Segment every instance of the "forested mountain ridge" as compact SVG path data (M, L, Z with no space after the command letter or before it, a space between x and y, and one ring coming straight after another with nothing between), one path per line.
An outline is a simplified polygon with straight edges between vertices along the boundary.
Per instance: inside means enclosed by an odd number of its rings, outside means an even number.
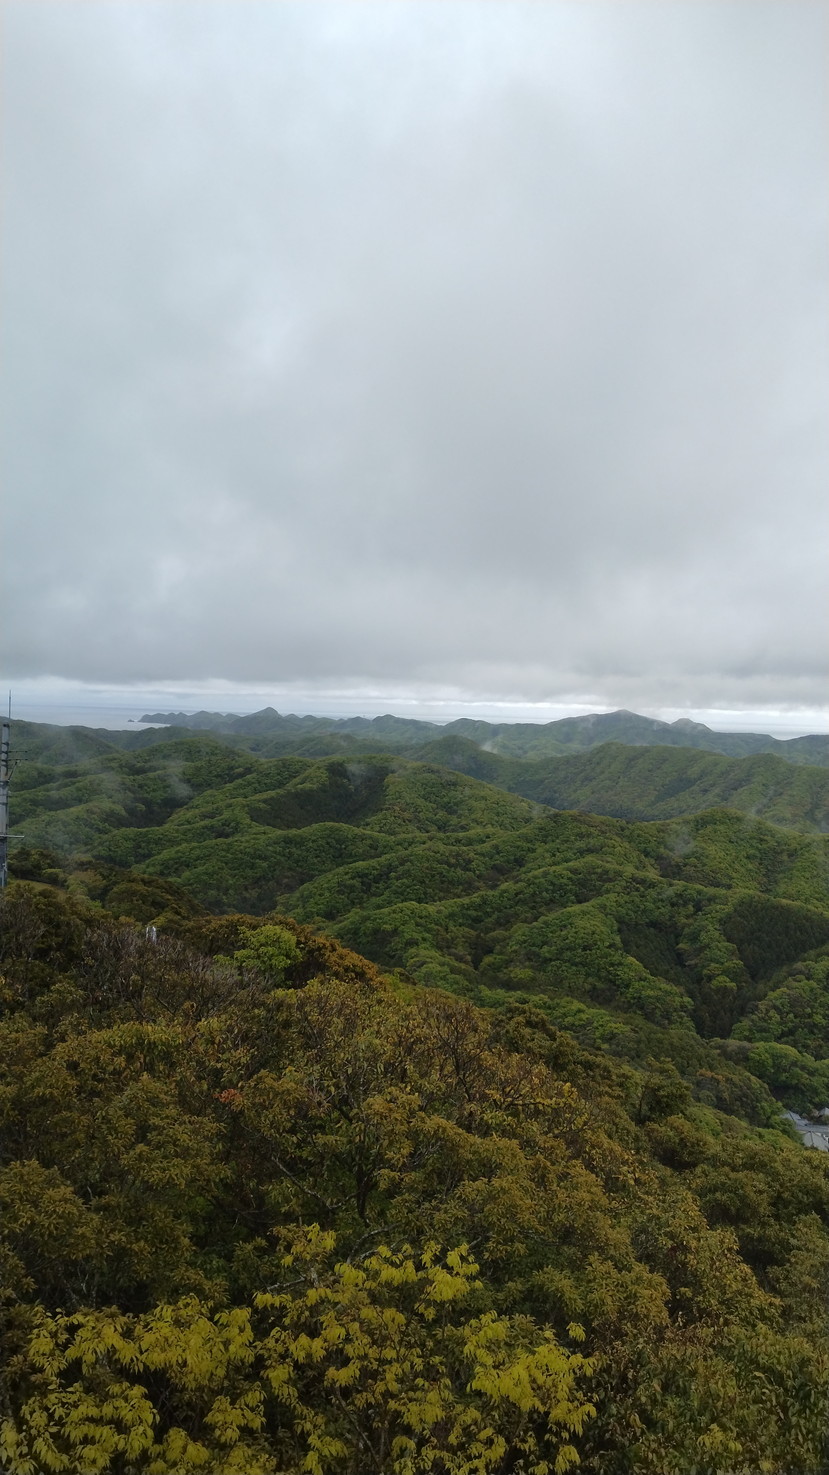
M794 766L771 754L731 759L705 751L663 747L630 747L617 742L605 743L577 756L516 760L485 752L463 739L446 737L418 750L418 758L463 772L554 808L574 809L632 819L676 818L716 807L729 807L789 828L829 832L829 772L807 764Z
M393 759L437 764L554 808L575 808L621 818L648 819L680 817L715 807L735 808L789 828L829 833L829 771L811 765L786 763L770 754L734 760L695 749L629 746L610 742L569 757L515 759L488 752L463 737L445 735L433 742L389 750ZM158 729L139 734L110 735L26 724L14 724L14 740L19 762L13 795L16 823L39 810L65 812L65 825L69 825L71 809L99 800L125 806L124 823L138 823L147 783L170 814L189 794L176 775L184 763L216 754L217 772L247 773L244 759L223 769L220 752L251 753L260 758L312 758L330 756L373 761L381 755L369 742L339 734L318 734L292 740ZM64 847L68 840L47 838L45 831L36 842ZM109 809L109 824L118 824L115 808Z
M329 733L358 737L388 745L408 747L446 737L460 736L491 752L517 757L540 756L584 750L611 741L634 745L664 745L702 749L734 757L771 752L792 762L829 766L829 736L814 735L782 740L758 733L721 733L685 718L670 723L622 710L562 719L548 723L495 723L465 718L444 724L387 715L371 719L359 717L341 719L284 715L270 707L246 716L201 711L193 714L178 712L144 714L140 721L241 735L265 735L288 738Z
M267 754L269 746L328 739L331 753L349 746L367 744L365 751L404 750L412 757L416 749L446 738L462 738L485 751L515 758L577 755L609 741L632 746L689 748L736 758L769 752L791 763L829 767L829 736L820 733L786 740L755 733L722 733L682 718L672 724L624 711L589 715L547 723L493 723L465 718L446 724L390 716L340 719L287 715L268 709L245 716L207 712L161 712L143 715L142 722L165 724L164 728L136 725L134 730L60 726L17 721L14 725L20 739L34 757L48 754L64 762L60 755L92 756L112 748L132 749L198 731L210 732L229 740Z
M264 761L205 735L59 769L21 764L15 815L29 848L45 847L77 857L69 869L89 895L112 882L107 904L145 923L165 921L164 885L173 884L211 911L283 912L330 932L386 969L400 969L412 980L499 1007L523 998L583 1042L632 1060L667 1055L683 1068L704 1071L726 1058L742 1062L786 1104L806 1110L829 1102L824 1005L829 934L829 839L818 834L798 834L722 808L668 821L637 823L576 812L559 812L442 767L384 754L317 761L294 755ZM32 865L17 851L17 874L48 880L49 864ZM587 763L630 750L608 748L574 761ZM800 783L802 774L777 762L776 768ZM150 889L138 896L137 874Z
M287 917L207 916L172 887L158 940L120 918L107 879L53 867L51 881L14 882L0 900L2 1110L0 1214L0 1459L11 1475L175 1475L198 1468L210 1475L365 1475L496 1475L581 1469L588 1475L817 1475L824 1467L828 1355L825 1284L829 1262L829 1160L788 1140L773 1114L764 1130L747 1126L740 1064L721 1065L731 1098L724 1113L712 1100L714 1073L692 1082L663 1060L631 1065L579 1046L536 1009L515 999L496 1011L380 973L370 963ZM122 895L162 884L121 872Z

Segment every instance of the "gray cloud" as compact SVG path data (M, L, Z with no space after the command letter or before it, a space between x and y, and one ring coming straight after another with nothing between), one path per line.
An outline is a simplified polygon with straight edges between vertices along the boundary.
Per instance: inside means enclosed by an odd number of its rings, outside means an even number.
M6 605L15 625L5 661L10 674L120 683L199 680L389 683L533 700L584 694L603 704L818 706L825 700L828 370L826 5L800 0L548 3L302 3L7 0L3 15L5 145L0 340L5 377Z

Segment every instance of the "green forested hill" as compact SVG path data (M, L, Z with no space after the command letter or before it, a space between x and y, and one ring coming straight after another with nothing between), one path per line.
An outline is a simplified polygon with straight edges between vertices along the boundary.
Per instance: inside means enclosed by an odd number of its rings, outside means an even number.
M446 733L434 741L392 748L390 756L452 769L553 808L578 809L632 819L674 818L724 805L790 828L829 833L829 770L808 764L793 764L768 753L734 759L696 749L607 742L572 756L511 758L484 749L470 739ZM21 758L13 793L18 820L42 808L67 810L98 799L125 807L127 823L140 822L142 804L161 787L170 814L187 790L175 784L176 768L215 754L216 774L246 772L243 753L262 758L311 758L376 759L377 746L347 733L309 733L291 738L156 728L137 733L102 733L15 723L15 745ZM109 810L106 826L119 822L114 809ZM240 755L237 769L228 754Z
M175 712L145 714L141 721L169 724L237 736L266 736L285 740L327 734L369 740L374 746L411 747L446 737L461 737L486 750L514 757L538 757L583 751L610 741L633 745L662 745L696 748L735 757L771 752L791 762L829 766L829 735L812 735L783 741L758 733L721 733L686 718L670 723L622 710L609 713L591 714L545 723L495 723L464 718L443 725L387 715L371 719L359 717L343 719L283 715L268 707L259 712L243 716L202 711L194 714Z
M315 760L292 755L267 761L233 749L206 734L60 769L22 767L14 817L28 845L73 854L84 887L113 886L126 916L163 923L168 883L214 912L279 910L330 932L386 969L400 969L408 978L499 1007L516 998L530 1001L577 1038L635 1061L659 1053L700 1071L728 1052L789 1104L803 1108L829 1103L829 1078L818 1043L829 940L829 840L823 835L796 833L731 810L714 809L672 820L642 823L549 808L448 769L388 755ZM769 1039L771 1013L760 1006L782 987L801 1024ZM134 869L162 892L118 891L117 869ZM626 749L609 748L573 762L618 764ZM785 768L794 783L812 772ZM720 770L729 761L701 756ZM633 763L654 758L645 750Z
M829 1348L825 1292L829 1262L829 1159L788 1139L770 1104L766 1128L750 1127L763 1088L736 1060L696 1073L653 1058L638 1068L581 1046L517 996L497 1011L392 977L290 918L209 917L171 889L159 938L112 915L112 889L97 892L94 873L53 869L51 879L13 883L0 899L0 1298L0 1462L9 1475L184 1475L366 1475L546 1475L580 1468L587 1475L820 1475L824 1468ZM420 775L385 814L387 837L425 824L436 784ZM621 869L642 848L628 826L595 820ZM455 778L454 835L472 836L480 797ZM576 828L559 846L564 868L592 856L585 829ZM519 800L504 815L502 867L526 824ZM757 865L764 853L759 829L739 865ZM159 884L121 873L124 888ZM808 928L807 908L794 907L795 926ZM797 862L779 854L778 876Z
M578 809L632 819L674 818L721 806L737 809L787 827L829 833L829 770L803 764L798 767L769 754L737 758L683 748L626 746L616 742L602 744L579 756L517 760L482 751L470 742L446 736L418 752L421 758L474 776L557 809Z
M464 718L445 724L392 716L338 719L280 714L271 707L245 716L208 712L162 712L145 714L141 722L164 725L123 731L83 728L66 728L16 721L14 731L32 759L48 751L53 758L74 751L78 757L112 748L131 750L196 732L211 732L226 741L273 757L288 747L312 745L320 756L347 748L401 751L415 757L415 750L444 739L460 739L485 752L518 759L578 755L610 741L630 746L681 748L711 752L734 758L770 753L790 763L829 767L829 735L817 734L783 740L756 733L722 733L687 719L669 723L626 711L586 715L547 723L492 723Z
M125 746L54 730L34 734L13 778L13 883L0 899L0 1463L12 1475L171 1475L200 1469L210 1475L547 1475L577 1467L597 1475L824 1475L829 1387L829 1156L803 1149L783 1109L813 1112L829 1103L829 837L824 832L826 773L764 755L734 760L693 750L605 745L571 758L509 760L451 735L425 749L373 753L355 737L136 733Z
M829 773L808 765L794 766L768 755L733 760L688 749L636 748L608 743L575 757L534 760L505 759L454 736L392 755L451 769L555 808L575 808L632 819L679 817L723 805L793 829L829 831ZM310 758L341 755L344 759L377 761L378 755L368 744L343 737L314 736L291 742L170 733L158 728L136 736L136 747L123 751L95 735L49 728L16 734L20 760L12 794L17 823L43 811L63 813L65 834L55 841L62 847L72 843L71 824L85 819L69 812L100 801L112 806L101 818L102 829L140 822L145 811L152 823L160 801L167 816L205 785L256 770L244 755ZM204 773L182 780L180 773L198 760L209 765ZM94 829L95 813L87 809L86 820Z

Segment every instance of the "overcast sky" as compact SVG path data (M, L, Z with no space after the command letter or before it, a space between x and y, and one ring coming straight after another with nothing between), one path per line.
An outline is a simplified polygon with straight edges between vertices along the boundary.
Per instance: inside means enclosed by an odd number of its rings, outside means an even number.
M816 711L826 707L829 514L829 8L809 0L532 0L294 3L290 0L3 0L0 345L3 380L3 665L9 679L62 678L100 689L210 686L371 694L377 711L398 699L566 703L648 710Z

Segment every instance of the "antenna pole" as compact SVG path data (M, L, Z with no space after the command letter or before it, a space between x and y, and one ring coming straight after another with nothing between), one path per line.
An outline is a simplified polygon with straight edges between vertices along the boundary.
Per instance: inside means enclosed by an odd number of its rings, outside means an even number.
M5 718L2 723L2 733L0 743L0 890L6 886L8 877L8 838L9 792L10 777L9 773L10 723Z

